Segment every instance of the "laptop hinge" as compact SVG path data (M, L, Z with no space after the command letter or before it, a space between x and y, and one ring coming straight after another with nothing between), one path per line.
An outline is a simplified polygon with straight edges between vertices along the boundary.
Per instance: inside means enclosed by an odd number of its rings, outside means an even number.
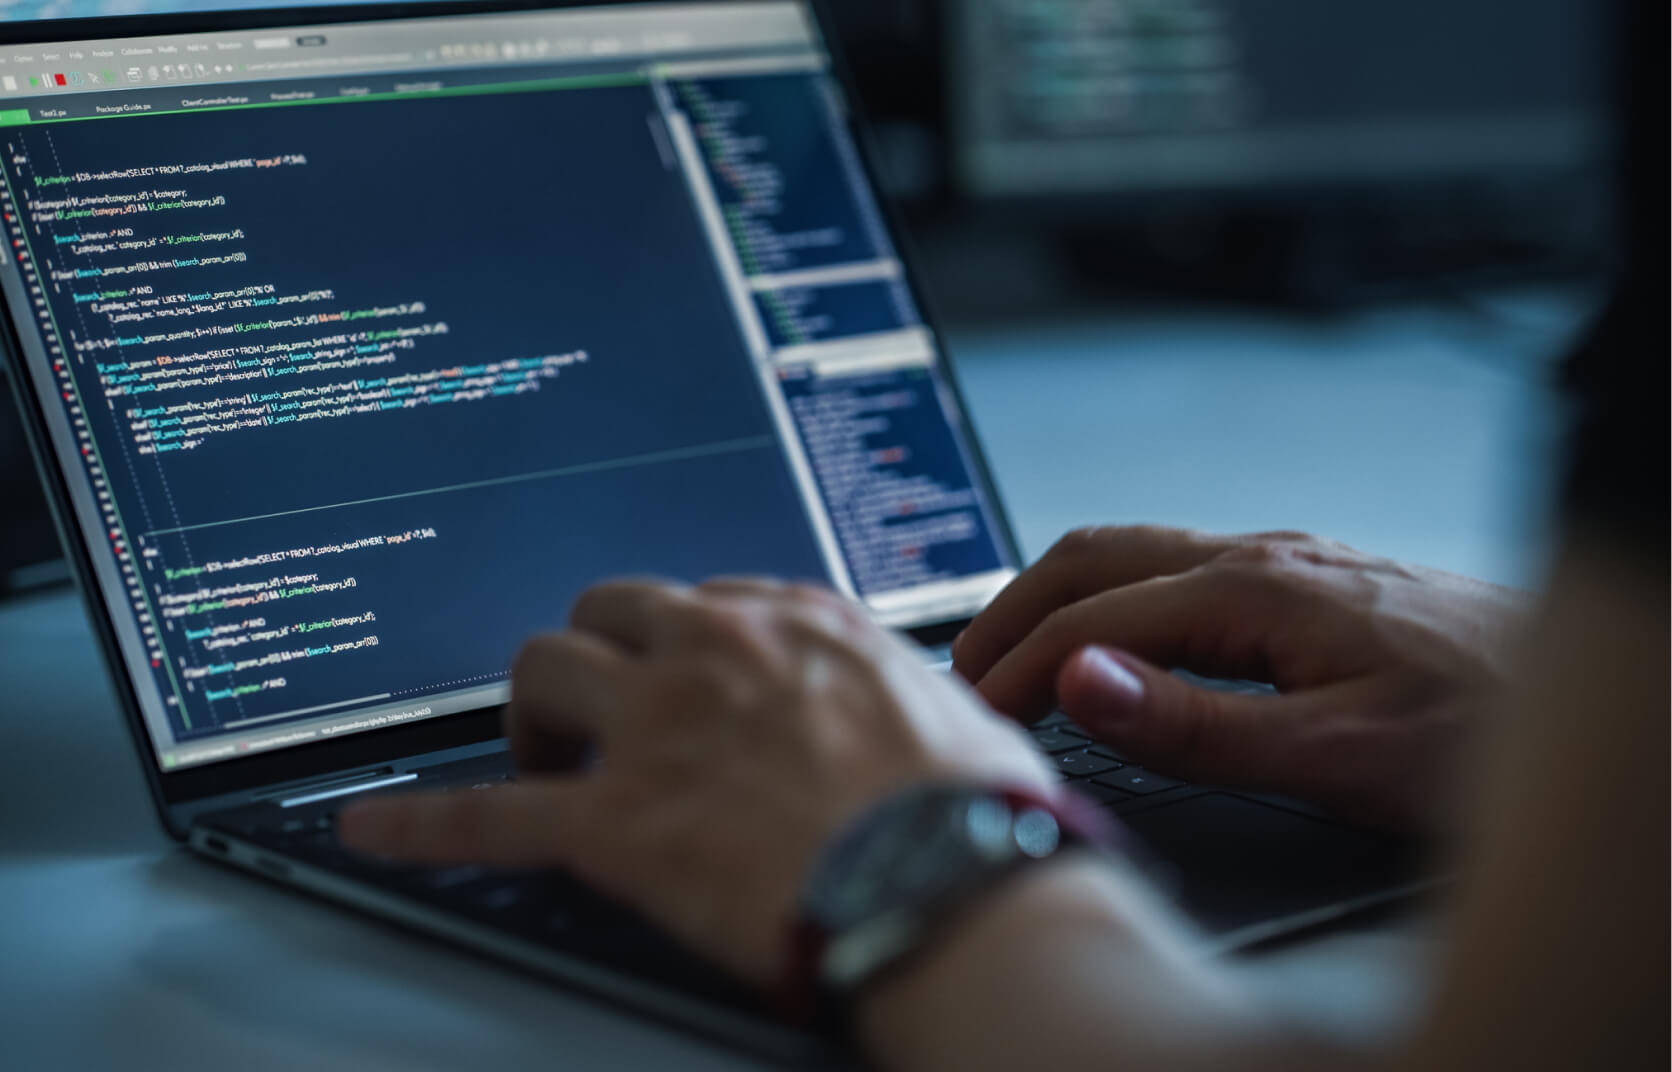
M413 781L419 776L415 771L397 775L390 766L369 771L363 771L351 776L337 776L289 785L255 794L255 800L276 800L280 807L289 808Z

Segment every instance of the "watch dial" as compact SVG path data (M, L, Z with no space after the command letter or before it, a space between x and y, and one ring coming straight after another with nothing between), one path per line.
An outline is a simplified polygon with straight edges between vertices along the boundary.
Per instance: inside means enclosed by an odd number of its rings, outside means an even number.
M962 882L972 866L986 866L1016 851L1010 809L1002 802L964 790L937 788L895 798L860 820L859 825L832 850L809 886L809 907L823 926L837 932L900 904L922 902Z

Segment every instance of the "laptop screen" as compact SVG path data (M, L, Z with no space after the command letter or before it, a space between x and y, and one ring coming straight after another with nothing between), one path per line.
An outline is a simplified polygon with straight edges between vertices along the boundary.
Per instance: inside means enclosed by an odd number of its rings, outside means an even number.
M967 616L1011 576L1015 565L950 387L858 158L814 20L800 3L629 4L6 47L0 78L6 258L0 282L41 412L162 769L179 769L482 708L505 698L507 662L527 635L562 625L574 596L606 576L768 574L825 582L863 601L884 624L910 626Z

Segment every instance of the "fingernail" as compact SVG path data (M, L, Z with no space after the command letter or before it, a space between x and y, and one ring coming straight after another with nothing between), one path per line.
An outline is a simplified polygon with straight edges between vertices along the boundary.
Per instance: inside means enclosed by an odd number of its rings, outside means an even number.
M1141 678L1118 660L1105 649L1092 647L1084 650L1081 657L1083 671L1099 691L1113 694L1127 705L1134 705L1143 699L1146 688Z

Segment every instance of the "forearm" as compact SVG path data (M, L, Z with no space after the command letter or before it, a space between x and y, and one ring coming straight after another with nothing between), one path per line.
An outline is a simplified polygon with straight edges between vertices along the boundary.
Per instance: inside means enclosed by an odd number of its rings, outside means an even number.
M1336 1062L1262 1018L1228 980L1191 950L1187 933L1136 874L1087 858L1069 858L1017 879L959 919L955 929L899 974L880 982L862 1005L859 1025L863 1043L878 1062L890 1069L1148 1068L1169 1070L1285 1067Z

